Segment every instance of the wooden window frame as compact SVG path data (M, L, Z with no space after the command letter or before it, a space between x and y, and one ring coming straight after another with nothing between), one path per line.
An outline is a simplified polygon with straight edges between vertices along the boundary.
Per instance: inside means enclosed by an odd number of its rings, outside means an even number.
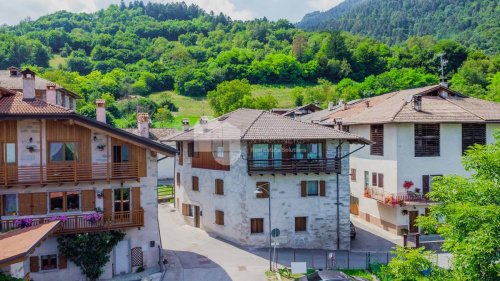
M183 165L184 155L183 146L183 142L177 142L176 145L176 147L179 153L178 156L178 163L181 167Z
M115 213L117 212L115 209L115 202L116 204L115 196L115 192L119 191L120 193L120 200L121 210L123 210L118 212L122 212L132 212L133 208L132 188L130 187L120 187L122 188L118 188L112 189L112 212ZM123 191L124 189L128 189L129 191L129 200L128 198L129 210L127 211L123 211L124 207L124 197L123 198L124 193Z
M440 124L414 124L414 139L415 144L414 147L415 153L415 157L440 157ZM433 131L437 132L437 134L429 134Z
M250 233L253 234L260 234L264 233L264 218L251 218L250 221Z
M468 148L476 144L485 145L487 136L486 131L486 124L482 123L473 123L471 124L462 124L462 155L464 155Z
M19 198L18 193L7 193L5 194L0 194L0 216L6 217L11 216L17 216L19 213ZM5 203L4 201L6 197L4 196L8 195L15 195L16 209L14 212L16 214L12 215L12 212L10 212L10 213L5 210Z
M224 218L224 212L220 210L215 210L215 224L218 225L223 226L225 225Z
M47 146L48 148L47 157L49 162L52 163L61 163L78 162L79 160L79 146L80 148L79 142L75 141L49 141ZM51 157L51 144L53 144L54 143L62 143L63 145L63 157L62 155L63 160L52 160ZM66 160L66 144L68 144L71 143L75 145L75 151L76 159L70 160Z
M215 190L214 194L219 195L224 195L224 181L221 179L215 179Z
M199 191L199 177L195 176L192 176L192 190L195 191Z
M59 254L57 253L50 253L46 254L40 255L38 257L39 271L42 272L47 272L58 271L59 269ZM42 257L47 256L51 256L54 255L56 256L56 267L52 269L45 269L45 271L42 267Z
M5 142L3 145L3 149L4 153L3 158L3 163L7 165L16 165L18 162L18 146L16 142ZM7 147L9 144L13 144L14 146L14 155L15 159L14 162L7 162Z
M372 124L374 125L370 125L370 139L373 143L370 147L370 155L375 156L384 156L384 125L382 124Z
M72 213L81 212L82 210L82 195L81 191L77 190L75 191L49 191L47 195L48 203L48 213L52 214L63 213ZM61 210L55 210L53 211L51 207L51 199L50 194L52 193L62 193L62 199L63 209ZM72 210L68 211L68 205L67 194L68 192L72 193L74 192L78 194L79 206L78 210Z
M307 217L295 217L295 232L306 232L307 230ZM300 222L300 224L297 223ZM303 222L301 221L304 220Z
M356 174L357 172L355 168L351 168L351 172L350 176L351 182L356 182L357 178L357 174Z

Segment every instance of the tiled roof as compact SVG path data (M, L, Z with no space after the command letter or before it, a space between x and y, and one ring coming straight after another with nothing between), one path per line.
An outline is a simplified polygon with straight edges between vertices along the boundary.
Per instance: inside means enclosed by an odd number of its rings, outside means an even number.
M19 259L24 259L28 257L35 247L51 233L56 229L60 222L61 221L54 221L30 227L10 231L0 235L0 267L5 266L17 261Z
M37 99L23 100L23 93L14 93L16 94L11 94L0 96L0 114L59 114L64 113L71 114L75 112L62 106L60 106L51 104L41 100Z
M281 140L303 140L326 139L341 139L354 142L367 143L371 143L363 138L349 133L326 127L314 124L306 123L272 113L267 111L250 109L239 109L210 121L204 125L199 125L188 131L179 134L170 139L175 141L194 140L207 140L222 139L226 140L230 139L252 141Z
M19 91L23 89L23 81L21 72L18 72L18 75L12 77L9 70L0 70L0 87L15 90L19 90ZM79 97L75 94L70 92L65 89L60 85L54 83L39 76L37 76L35 80L35 90L46 90L48 84L55 84L57 89L65 90L76 97Z
M460 95L440 85L434 85L426 87L399 91L355 101L346 107L338 106L333 110L329 111L322 111L322 116L318 113L317 115L303 117L309 122L313 122L328 125L333 123L335 119L341 119L343 125L356 124L399 123L451 122L500 122L500 103L481 100ZM413 108L412 99L415 95L422 96L422 110L418 111ZM448 96L440 96L438 93L442 91L448 92Z
M173 128L150 128L149 131L149 138L152 140L161 142L163 141L167 141L173 136L179 133L180 132ZM125 128L127 129L122 129L130 133L140 136L140 132L139 129L135 128Z

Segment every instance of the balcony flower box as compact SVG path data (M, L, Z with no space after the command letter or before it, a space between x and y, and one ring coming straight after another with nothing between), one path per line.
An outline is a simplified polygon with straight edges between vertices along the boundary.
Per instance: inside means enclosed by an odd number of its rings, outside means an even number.
M98 212L94 213L93 213L85 215L84 218L87 221L93 224L95 224L103 218L101 217L103 217L101 213L96 213Z
M64 223L65 222L69 219L68 218L66 215L60 215L58 216L54 216L48 219L48 221L54 221L58 220Z
M411 181L404 181L403 186L406 190L408 190L415 184Z
M29 218L19 218L15 220L14 224L16 228L22 228L31 227L33 223L33 219Z

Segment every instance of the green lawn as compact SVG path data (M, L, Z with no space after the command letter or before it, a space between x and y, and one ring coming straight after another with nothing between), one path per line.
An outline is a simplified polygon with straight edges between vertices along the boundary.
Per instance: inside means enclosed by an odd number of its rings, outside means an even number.
M59 55L54 55L52 59L49 60L49 66L55 69L58 69L59 67L59 65L64 66L66 65L66 62L67 58L64 58Z
M365 278L369 280L373 280L373 275L369 273L369 272L365 270L347 269L341 269L340 271L344 272L345 273L350 276L360 277Z
M276 86L252 85L252 94L255 96L262 96L268 94L272 95L273 97L277 99L279 108L289 108L294 107L294 102L291 94L293 89L296 86Z
M169 186L171 185L167 186L162 186L158 187L158 198L160 199L168 197L173 195L173 186Z

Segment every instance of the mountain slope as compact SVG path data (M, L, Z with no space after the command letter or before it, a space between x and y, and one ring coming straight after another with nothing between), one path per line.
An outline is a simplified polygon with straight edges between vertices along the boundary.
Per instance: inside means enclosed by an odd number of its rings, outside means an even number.
M343 30L375 37L388 43L395 44L405 41L409 36L432 35L439 39L450 38L456 39L468 46L480 48L490 53L498 53L500 49L500 6L498 0L348 0L327 11L307 14L297 26L307 30L323 30L330 29Z

